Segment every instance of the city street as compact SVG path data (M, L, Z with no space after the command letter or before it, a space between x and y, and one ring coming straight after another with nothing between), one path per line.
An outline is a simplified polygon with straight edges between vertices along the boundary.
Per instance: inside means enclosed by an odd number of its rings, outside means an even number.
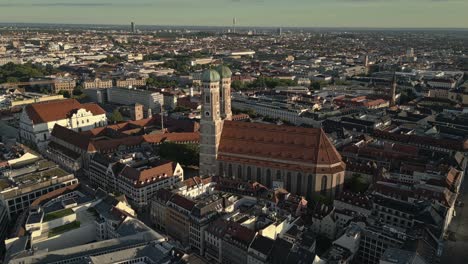
M464 179L461 189L461 194L459 198L465 205L464 207L456 207L456 216L453 220L449 230L455 233L456 241L445 241L445 245L441 263L462 264L468 263L468 196L468 180Z

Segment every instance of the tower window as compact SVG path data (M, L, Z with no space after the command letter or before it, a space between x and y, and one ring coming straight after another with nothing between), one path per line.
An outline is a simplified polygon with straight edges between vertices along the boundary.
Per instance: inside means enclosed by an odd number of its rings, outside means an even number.
M242 172L242 168L240 164L238 167L237 178L242 179L243 177Z
M327 191L327 176L323 175L325 176L322 176L321 185L321 193L322 195L326 195Z
M210 103L210 96L208 95L205 96L205 101L206 103Z

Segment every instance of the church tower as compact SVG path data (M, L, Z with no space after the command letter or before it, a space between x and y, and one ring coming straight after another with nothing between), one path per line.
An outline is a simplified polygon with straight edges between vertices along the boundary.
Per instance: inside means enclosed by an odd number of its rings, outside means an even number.
M228 67L224 66L219 66L217 69L221 79L220 82L220 98L221 118L224 120L231 120L232 118L231 101L231 81L232 73L230 69Z
M221 135L223 122L221 118L220 99L220 84L221 78L218 72L212 69L205 71L202 75L202 96L201 100L202 104L202 108L200 126L200 176L202 177L215 175L217 171L217 166L216 161L219 143Z

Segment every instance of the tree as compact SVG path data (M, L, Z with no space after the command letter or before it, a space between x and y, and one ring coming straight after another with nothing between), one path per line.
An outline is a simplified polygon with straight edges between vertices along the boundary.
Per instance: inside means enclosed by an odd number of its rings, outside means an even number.
M199 144L179 144L171 142L163 142L159 147L159 155L164 159L174 161L179 163L184 166L193 166L193 165L197 166L199 163Z
M231 83L231 88L236 91L241 91L246 89L246 87L244 83L238 80L236 80Z
M112 114L109 119L112 123L116 123L121 122L123 121L123 117L119 111L118 109L114 109L113 113Z
M160 54L148 54L143 56L143 61L159 60L162 59L163 56Z
M74 96L81 96L83 93L82 88L83 87L79 85L77 86L76 86L72 93Z
M100 60L99 62L104 62L110 64L117 64L121 62L125 61L125 59L117 55L115 56L108 56L105 58Z
M368 190L369 184L366 179L365 177L360 174L354 173L348 183L348 188L353 192L358 193L362 193Z
M49 66L49 68L43 66L39 64L25 63L27 64L15 64L10 62L0 67L0 83L8 82L27 81L31 78L43 77L45 75L49 75L51 70ZM54 71L55 73L55 68Z
M68 98L72 97L71 96L69 92L70 91L62 90L57 93L64 96L62 97Z
M14 83L19 82L19 79L16 77L10 77L12 76L6 78L6 82L10 83Z
M178 82L174 80L170 80L162 78L156 78L148 77L150 78L146 79L146 83L147 85L152 87L161 88L176 87L178 84Z
M311 87L315 90L320 90L321 86L319 82L313 82L311 85Z

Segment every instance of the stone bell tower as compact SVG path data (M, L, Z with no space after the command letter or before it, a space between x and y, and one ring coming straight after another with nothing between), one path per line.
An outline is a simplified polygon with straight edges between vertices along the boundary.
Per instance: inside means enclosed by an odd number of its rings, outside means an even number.
M202 108L200 126L200 170L199 172L201 177L211 176L215 176L217 170L216 157L217 159L218 148L222 130L223 121L221 117L220 100L220 82L221 78L218 72L212 69L205 71L202 75L202 96L201 100L202 104Z
M228 67L224 66L219 66L217 69L221 79L220 84L220 100L221 114L221 118L224 120L231 120L232 118L231 99L231 81L232 73L230 69Z

